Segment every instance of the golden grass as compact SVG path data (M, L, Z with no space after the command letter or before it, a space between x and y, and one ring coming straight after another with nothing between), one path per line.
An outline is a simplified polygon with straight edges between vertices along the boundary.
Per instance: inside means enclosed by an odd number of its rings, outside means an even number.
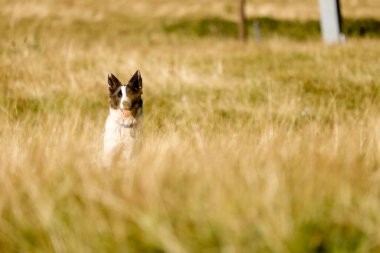
M326 47L314 39L302 42L278 37L265 39L260 45L253 42L242 45L230 38L206 37L202 38L174 33L166 34L161 22L178 18L166 12L178 6L178 2L168 1L161 5L157 1L108 3L101 1L15 1L2 3L0 25L2 38L0 42L0 193L0 252L380 252L380 171L379 62L380 48L378 39L350 39L345 46ZM109 171L104 170L100 162L103 126L108 112L106 74L112 72L125 81L137 69L141 69L144 81L144 127L135 157L128 163L117 164ZM210 1L214 7L209 10L224 16L229 8L219 8L215 1ZM160 15L138 17L157 8ZM179 12L191 17L194 7L187 12L183 7ZM137 13L119 11L129 6ZM361 7L370 9L372 1ZM191 6L200 5L188 0Z

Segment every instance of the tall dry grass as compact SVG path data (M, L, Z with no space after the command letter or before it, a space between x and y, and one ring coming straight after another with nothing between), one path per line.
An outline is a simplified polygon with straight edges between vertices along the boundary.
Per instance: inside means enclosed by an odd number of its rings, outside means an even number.
M380 252L380 233L380 171L379 62L380 48L377 39L352 39L344 46L326 47L316 40L296 41L279 37L266 38L259 44L252 42L242 46L231 38L187 36L181 33L165 33L164 24L177 16L156 15L143 17L120 8L131 5L143 13L153 11L158 2L108 4L104 2L40 1L3 3L1 11L0 70L0 152L0 252ZM117 164L110 170L104 170L100 162L103 126L108 112L107 101L106 75L111 71L125 81L139 67L144 78L144 126L134 158L130 162ZM179 7L177 2L167 1L159 9Z

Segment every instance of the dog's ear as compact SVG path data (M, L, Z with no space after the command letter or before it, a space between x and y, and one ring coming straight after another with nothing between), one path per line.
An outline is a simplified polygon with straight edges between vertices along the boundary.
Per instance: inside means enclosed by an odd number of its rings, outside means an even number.
M110 93L113 94L116 90L117 88L121 86L121 82L111 73L109 74L108 75L108 85Z
M137 91L142 89L142 78L139 70L137 70L130 80L128 84L133 90Z

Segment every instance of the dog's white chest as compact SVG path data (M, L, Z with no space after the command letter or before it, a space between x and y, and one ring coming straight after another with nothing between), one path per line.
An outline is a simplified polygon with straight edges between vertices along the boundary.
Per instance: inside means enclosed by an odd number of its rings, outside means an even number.
M104 160L106 164L109 164L113 159L115 155L120 154L123 158L129 159L131 155L133 149L134 141L134 133L135 129L133 127L134 119L131 117L126 119L116 118L115 119L115 115L110 114L107 119L105 127L104 138Z
M127 140L133 139L133 127L132 129L133 120L131 119L124 120L119 122L115 122L115 121L111 119L107 119L105 129L105 133L104 137L105 143L109 142L110 143L124 143L129 141Z

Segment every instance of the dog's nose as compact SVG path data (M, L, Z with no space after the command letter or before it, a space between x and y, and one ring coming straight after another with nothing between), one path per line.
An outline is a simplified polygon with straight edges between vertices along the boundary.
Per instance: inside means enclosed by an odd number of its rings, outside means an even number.
M122 102L122 105L125 107L130 108L131 104L130 101L126 100Z

